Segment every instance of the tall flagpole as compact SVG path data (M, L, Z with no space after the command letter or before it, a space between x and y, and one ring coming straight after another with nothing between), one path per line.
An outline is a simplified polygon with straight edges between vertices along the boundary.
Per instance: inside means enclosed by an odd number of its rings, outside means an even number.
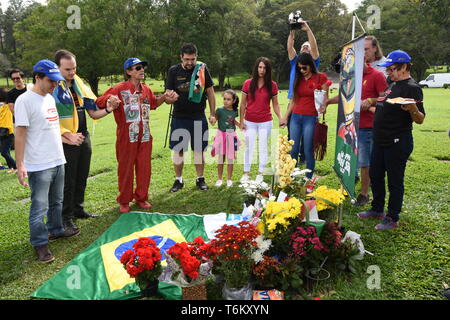
M352 41L355 37L356 21L356 15L357 14L353 13L352 22L352 39L351 37Z

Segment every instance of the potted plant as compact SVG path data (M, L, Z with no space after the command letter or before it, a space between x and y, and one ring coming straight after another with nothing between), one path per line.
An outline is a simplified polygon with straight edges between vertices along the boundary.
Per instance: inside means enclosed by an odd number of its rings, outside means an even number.
M252 288L250 284L250 279L251 269L254 262L252 254L258 249L256 239L260 234L256 227L248 222L243 221L235 225L223 225L215 234L215 239L211 240L210 244L214 248L215 252L213 257L214 265L214 271L223 276L225 282L223 290L223 298L227 300L250 300L252 296Z
M191 242L183 242L175 244L167 250L165 254L167 261L167 265L160 277L159 280L164 282L182 287L183 300L206 300L206 290L205 283L208 278L212 276L212 268L213 264L210 256L215 252L211 245L205 242L202 237L197 237Z
M153 239L145 237L141 237L137 242L133 244L133 249L126 250L120 259L120 260L130 277L135 278L135 282L141 290L142 296L152 296L157 295L158 283L158 278L160 275L162 270L161 263L161 256L160 251Z

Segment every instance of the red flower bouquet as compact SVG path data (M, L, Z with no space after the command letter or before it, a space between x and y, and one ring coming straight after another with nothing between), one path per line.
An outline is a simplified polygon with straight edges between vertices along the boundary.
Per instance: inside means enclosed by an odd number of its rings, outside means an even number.
M155 282L161 273L162 269L161 264L161 256L159 248L156 245L155 241L150 238L143 237L138 239L138 240L133 246L133 250L128 250L121 256L120 261L124 266L124 267L131 278L135 278L136 283L142 290L148 287L151 283Z
M177 243L171 247L169 249L165 254L168 266L164 270L159 279L161 281L183 287L188 287L198 285L203 283L211 276L212 262L210 258L214 251L209 244L205 243L202 237L197 237L191 242L187 242Z
M255 226L244 220L237 225L223 225L220 229L216 231L216 239L211 240L211 245L215 252L213 258L214 262L214 266L218 273L224 276L225 281L228 288L241 288L249 281L249 277L254 261L251 254L257 249L256 239L260 233Z

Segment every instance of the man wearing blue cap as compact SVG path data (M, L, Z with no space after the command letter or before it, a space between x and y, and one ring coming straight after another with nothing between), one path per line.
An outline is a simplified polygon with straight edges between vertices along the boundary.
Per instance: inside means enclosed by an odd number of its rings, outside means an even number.
M411 63L411 58L405 51L395 50L388 55L384 63L379 66L386 67L386 71L392 82L386 91L384 96L379 98L375 101L376 107L373 129L373 144L370 165L370 175L373 198L370 210L358 213L359 218L371 218L384 219L374 227L378 230L392 229L397 227L402 206L404 193L404 174L408 158L413 149L412 123L423 124L425 113L423 105L423 93L421 88L410 75ZM385 186L385 177L386 173L388 178L389 199L388 204L388 213L384 213L386 191Z
M106 108L108 103L120 105L114 111L114 115L117 126L116 155L118 162L118 180L119 194L116 201L120 204L119 211L123 213L130 211L129 203L134 199L139 207L149 210L152 206L148 201L148 190L150 185L152 140L149 123L150 117L150 111L155 109L164 102L172 102L169 92L157 98L151 90L143 81L145 77L145 69L149 64L137 58L130 58L125 61L123 68L126 80L107 90L104 94L95 101L100 108ZM133 193L134 171L136 175L136 187Z
M65 160L59 126L59 118L54 99L51 94L57 85L57 81L64 80L56 64L48 60L41 60L33 68L33 88L19 96L15 104L15 140L16 148L17 172L19 183L24 186L28 186L27 177L31 191L31 203L29 219L30 241L37 253L39 261L46 263L55 260L48 247L48 241L74 236L79 233L71 229L64 230L61 215L62 210L64 179L64 168ZM47 223L42 221L47 215Z

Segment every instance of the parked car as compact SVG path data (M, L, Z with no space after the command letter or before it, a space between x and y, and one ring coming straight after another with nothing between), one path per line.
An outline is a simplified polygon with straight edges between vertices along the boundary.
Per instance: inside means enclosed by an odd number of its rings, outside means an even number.
M423 88L442 88L442 87L446 88L450 87L450 73L433 73L435 74L430 74L426 79L419 82L419 85Z

